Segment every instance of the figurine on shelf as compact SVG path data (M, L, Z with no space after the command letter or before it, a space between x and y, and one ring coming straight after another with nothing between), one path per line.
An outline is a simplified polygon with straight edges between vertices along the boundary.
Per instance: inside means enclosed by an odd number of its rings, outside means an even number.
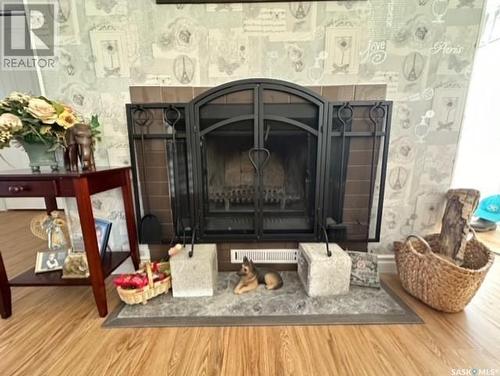
M85 252L75 252L70 250L64 262L62 278L85 278L89 277L89 269L87 260Z
M66 170L71 171L79 171L79 164L81 164L82 171L90 171L95 170L95 164L93 150L93 140L91 127L85 124L76 124L66 132L66 145L65 158L64 158Z
M48 250L67 250L70 246L70 241L66 221L63 213L56 211L52 211L49 216L46 214L38 215L32 219L30 226L32 233L36 236L48 242Z

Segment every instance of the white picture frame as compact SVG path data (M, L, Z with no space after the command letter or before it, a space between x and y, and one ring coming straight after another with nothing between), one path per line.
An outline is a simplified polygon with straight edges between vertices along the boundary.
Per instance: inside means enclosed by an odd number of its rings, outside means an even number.
M327 54L325 65L325 73L333 75L340 74L357 74L359 70L359 30L356 28L329 28L326 30L325 41L325 50Z
M68 254L68 250L48 250L37 252L36 262L35 267L35 274L57 271L62 270L65 261Z

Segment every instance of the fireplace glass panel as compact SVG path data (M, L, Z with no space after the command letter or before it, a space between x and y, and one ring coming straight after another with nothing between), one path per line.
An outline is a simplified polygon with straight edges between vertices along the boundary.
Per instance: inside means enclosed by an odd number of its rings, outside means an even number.
M248 155L250 150L255 147L256 140L254 107L252 90L246 90L219 97L201 107L199 112L201 136L201 154L203 191L204 231L208 234L254 234L256 230L255 219L256 185L255 170L251 163Z
M252 117L255 115L254 106L254 92L253 88L248 90L242 90L218 96L203 105L199 107L199 119L200 131L204 131L222 121L231 120L235 120L242 117ZM232 122L232 126L224 130L229 131L236 127L241 126L241 124Z
M270 151L270 157L263 169L262 205L263 209L263 233L287 233L291 232L308 233L314 231L314 207L315 199L317 138L308 132L291 126L281 125L279 131L269 130L264 140L264 147ZM289 131L288 137L282 137L281 131L288 127ZM278 124L272 122L264 123L271 129Z
M317 178L318 144L317 130L318 126L318 107L302 98L288 93L283 93L271 90L264 90L264 102L263 127L261 136L264 148L269 151L269 158L263 168L262 179L262 228L264 234L295 233L313 233L315 225L315 190Z
M205 137L204 160L206 161L204 202L205 206L205 228L208 233L228 232L233 233L253 233L255 229L254 217L255 213L255 171L248 157L248 151L254 146L253 131L253 122L245 121L238 124L223 127L211 132Z

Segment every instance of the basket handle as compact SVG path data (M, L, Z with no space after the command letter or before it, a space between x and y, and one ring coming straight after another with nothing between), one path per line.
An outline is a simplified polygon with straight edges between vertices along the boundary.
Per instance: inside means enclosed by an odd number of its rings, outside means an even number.
M418 240L422 243L423 243L425 247L424 254L431 253L432 253L432 250L429 244L423 237L416 235L409 235L406 239L406 241L405 241L412 250L416 252L413 247L410 240L412 239L410 238L414 238Z
M150 288L153 288L154 284L153 280L153 276L151 264L152 263L148 262L146 264L146 272L148 280L148 284Z

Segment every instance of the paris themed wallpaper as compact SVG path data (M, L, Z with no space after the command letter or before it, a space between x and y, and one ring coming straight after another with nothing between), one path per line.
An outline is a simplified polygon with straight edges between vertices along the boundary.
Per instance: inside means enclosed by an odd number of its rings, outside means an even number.
M271 3L191 4L157 5L154 0L60 0L56 18L59 28L58 69L42 71L47 96L65 100L83 113L98 113L103 125L103 140L98 146L96 158L99 165L130 165L124 104L130 102L129 85L211 86L238 79L253 77L277 78L304 85L328 85L382 83L387 85L387 99L394 101L390 149L381 244L372 245L376 253L390 252L392 241L411 233L427 233L432 231L441 216L445 193L450 184L476 43L479 37L483 0L386 0ZM110 241L114 250L127 243L120 192L111 191L94 197L95 215L113 221L114 232ZM75 211L75 203L69 202L70 213Z

